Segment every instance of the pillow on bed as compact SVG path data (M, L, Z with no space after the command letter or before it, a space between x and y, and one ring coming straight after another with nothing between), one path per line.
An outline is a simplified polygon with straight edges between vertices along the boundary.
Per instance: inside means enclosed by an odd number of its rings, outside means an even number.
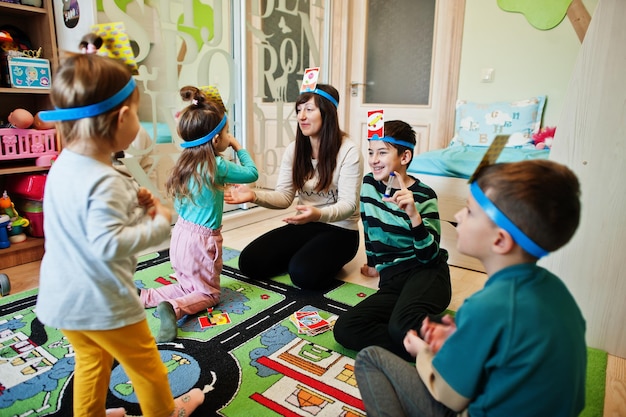
M509 102L497 102L484 104L458 100L456 104L455 135L450 145L483 146L489 146L497 134L511 134L506 147L522 146L532 142L532 134L539 132L546 96L538 96L524 100Z

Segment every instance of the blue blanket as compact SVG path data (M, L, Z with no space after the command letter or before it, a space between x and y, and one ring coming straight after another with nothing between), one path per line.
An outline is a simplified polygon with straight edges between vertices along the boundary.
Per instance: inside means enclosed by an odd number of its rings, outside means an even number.
M447 148L426 152L415 156L412 161L408 169L409 173L420 174L418 173L433 175L463 178L469 178L473 173L487 150L487 147L464 146L451 146ZM517 147L515 148L504 148L497 161L498 162L513 162L530 159L547 159L549 155L549 150L540 150L530 147Z

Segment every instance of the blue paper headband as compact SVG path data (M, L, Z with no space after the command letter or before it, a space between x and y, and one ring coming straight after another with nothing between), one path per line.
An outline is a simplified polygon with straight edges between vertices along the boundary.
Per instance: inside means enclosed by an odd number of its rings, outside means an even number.
M81 107L67 108L57 108L54 110L39 112L39 118L43 121L69 121L92 117L102 114L114 108L126 100L136 88L135 80L132 76L126 85L114 95L98 103L93 104Z
M488 198L481 189L475 180L470 186L470 190L475 200L482 208L490 219L499 227L507 231L519 246L534 257L540 258L548 254L549 252L539 246L522 231L503 213Z
M380 140L388 143L392 143L401 146L406 147L410 149L414 149L415 145L409 142L400 140L394 138L389 136L385 136L381 138L378 134L374 134L369 140Z
M313 89L315 90L307 90L302 92L301 94L308 93L313 93L323 97L330 101L336 107L338 107L338 102L333 96L326 92L318 88Z
M223 118L217 126L210 132L206 135L198 139L181 143L181 148L189 148L197 146L202 145L212 140L215 136L219 134L224 127L227 121L227 116L225 113Z

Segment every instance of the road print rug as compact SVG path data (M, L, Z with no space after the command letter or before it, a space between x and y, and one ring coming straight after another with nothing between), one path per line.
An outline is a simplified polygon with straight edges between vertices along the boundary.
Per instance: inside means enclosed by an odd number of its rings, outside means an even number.
M250 281L236 270L238 252L224 248L225 267L221 278L222 302L210 311L181 319L177 338L174 342L158 344L161 357L168 369L170 384L175 397L196 386L206 391L205 402L192 414L198 416L308 416L315 417L338 416L366 416L353 373L355 352L344 349L334 341L331 330L312 336L299 332L289 317L297 311L316 311L324 319L332 319L375 291L369 288L339 281L333 289L325 293L301 290L293 287L286 275L265 283ZM0 299L0 415L5 416L71 416L74 357L72 348L57 329L44 326L36 319L34 308L37 292L33 290ZM137 287L153 287L175 283L167 250L141 257L135 276ZM106 407L125 407L129 416L142 415L133 388L121 366L114 364ZM153 334L158 333L159 321L154 309L146 309L148 321Z

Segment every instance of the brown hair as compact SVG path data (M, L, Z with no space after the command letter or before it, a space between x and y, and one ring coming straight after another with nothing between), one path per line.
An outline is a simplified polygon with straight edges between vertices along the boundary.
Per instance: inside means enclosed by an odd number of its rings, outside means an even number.
M128 68L121 62L113 59L93 54L78 54L67 52L52 82L51 101L54 106L61 109L80 107L102 102L121 90L130 80L131 74ZM60 122L56 122L57 131L65 144L86 138L114 143L118 125L116 120L121 107L139 99L139 92L136 90L122 103L105 113L92 117Z
M194 193L188 188L191 180L200 188L206 186L215 189L223 189L223 185L218 183L215 177L217 169L216 153L211 140L204 144L183 149L166 183L167 194L175 198L187 198L193 202ZM224 116L223 106L208 97L197 87L187 86L181 88L180 95L183 100L192 102L179 113L177 131L181 138L187 142L202 138L216 128Z
M408 163L412 161L414 153L414 147L416 144L416 134L412 127L406 122L398 120L393 120L384 122L384 132L385 136L392 137L399 140L413 144L412 148L388 142L388 145L396 148L398 156L400 156L408 149L411 153L411 158Z
M332 182L333 173L336 167L338 153L346 133L340 129L336 106L325 98L312 92L305 92L298 97L295 104L296 109L301 105L307 102L313 97L316 105L320 110L322 121L322 127L320 133L320 140L317 169L319 176L319 181L314 191L328 190ZM298 124L296 135L295 156L292 171L292 180L297 191L301 190L308 179L314 177L315 170L312 163L312 148L309 140L302 132ZM339 102L339 93L334 87L324 84L317 84L317 88L329 94Z
M580 184L575 174L567 166L548 160L527 160L521 162L496 164L483 168L477 175L478 185L493 203L519 228L538 245L548 251L554 251L566 244L574 234L579 224L581 207L580 200Z

